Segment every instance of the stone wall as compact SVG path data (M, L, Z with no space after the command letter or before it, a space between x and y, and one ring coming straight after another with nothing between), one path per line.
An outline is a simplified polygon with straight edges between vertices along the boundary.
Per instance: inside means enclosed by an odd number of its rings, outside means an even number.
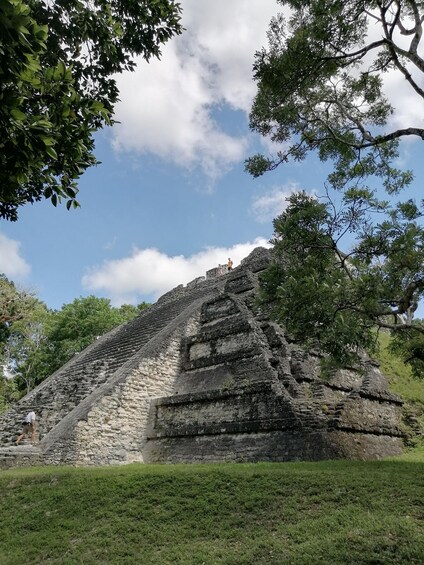
M152 422L144 452L145 461L178 462L209 461L241 461L339 458L350 457L368 459L401 453L403 444L400 418L401 400L387 390L387 383L373 362L365 359L362 371L342 370L324 378L320 373L320 357L318 352L307 352L287 338L283 329L268 318L255 303L254 294L257 287L256 273L263 268L263 257L256 255L254 259L255 271L243 268L228 277L223 294L203 302L198 332L183 340L181 373L176 380L175 388L181 394L157 399L152 404Z
M169 463L186 463L249 462L266 461L270 462L293 461L314 461L326 459L355 459L366 460L398 455L402 448L402 441L397 437L386 437L368 434L355 434L354 440L351 433L315 430L309 432L299 429L297 430L268 430L246 433L220 433L201 436L194 441L192 437L169 437L166 442L148 442L146 449L145 461Z
M114 388L108 395L104 396L93 405L85 420L80 420L76 426L77 464L84 465L143 461L142 451L146 442L146 432L152 399L172 394L175 380L180 368L180 354L181 330L174 332L170 339L161 344L161 351L154 357L146 357L141 360L137 367L130 372L125 380ZM183 328L183 332L191 331L195 324L194 319Z
M184 336L199 324L198 305L196 301L187 311L178 317L143 348L106 383L95 391L88 397L43 440L40 445L44 453L44 462L53 464L98 465L124 463L143 460L142 451L146 438L146 428L152 398L168 394L172 394L175 380L179 372L180 362L180 343Z
M371 459L400 453L403 445L400 423L401 400L388 391L386 380L373 361L365 358L361 372L345 369L324 377L320 371L320 352L305 350L287 336L284 329L270 319L270 311L257 302L258 275L270 262L269 250L257 249L232 272L210 279L199 278L166 294L136 319L104 336L44 382L0 419L0 467L43 463L52 464L96 465L140 462L279 461L304 459L349 458ZM36 448L12 447L22 415L33 408L39 416L40 440Z

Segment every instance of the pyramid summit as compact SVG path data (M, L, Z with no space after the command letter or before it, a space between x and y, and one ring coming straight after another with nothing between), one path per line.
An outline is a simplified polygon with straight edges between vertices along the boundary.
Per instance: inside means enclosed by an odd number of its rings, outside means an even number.
M289 338L283 327L272 320L267 309L258 305L258 275L271 263L270 250L257 247L239 266L228 272L224 269L210 270L206 278L202 277L168 292L136 318L101 337L38 386L0 417L0 466L4 468L21 465L42 464L103 465L135 462L196 462L313 460L343 458L352 459L374 459L401 453L404 442L400 425L402 400L388 390L387 382L373 361L365 360L363 370L343 369L325 376L320 373L320 352L308 352ZM32 409L38 416L38 442L35 447L14 445L23 416Z

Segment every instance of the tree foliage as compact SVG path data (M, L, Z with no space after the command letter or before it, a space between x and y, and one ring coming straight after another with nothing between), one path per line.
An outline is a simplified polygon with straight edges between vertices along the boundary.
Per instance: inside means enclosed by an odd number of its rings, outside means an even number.
M8 337L4 345L4 365L9 376L8 380L13 380L18 391L26 394L48 375L48 357L49 345L46 330L53 314L42 301L36 301L33 308L22 318L11 325Z
M3 274L0 274L0 412L6 409L10 404L18 399L19 395L18 382L11 377L15 372L20 360L27 358L27 351L35 341L35 322L40 312L47 310L44 304L30 291L18 287ZM25 354L20 354L19 359L15 359L18 348L16 349L17 335L25 331L29 337L25 345Z
M254 68L258 91L251 113L251 128L281 145L275 157L256 155L247 161L246 168L256 177L291 159L303 160L310 151L317 150L321 159L334 161L334 170L328 179L334 188L342 188L354 182L360 182L371 175L379 177L390 192L395 192L410 182L412 177L410 172L397 170L392 164L398 153L398 140L406 136L414 136L424 139L424 131L419 120L414 127L389 129L388 121L394 109L383 92L383 74L390 72L401 73L420 103L424 97L422 85L424 60L420 55L424 2L415 0L310 0L305 2L296 0L279 0L280 4L292 11L290 17L278 16L272 20L269 32L270 47L257 53Z
M0 377L0 414L5 411L14 403L19 399L19 392L17 388L17 384L14 379L7 379L1 376Z
M66 304L58 311L49 310L46 305L32 295L29 304L27 298L28 294L21 290L19 296L12 281L7 281L8 285L15 290L15 303L20 296L22 304L13 306L13 312L20 313L3 324L7 330L2 335L0 346L0 364L3 370L0 376L0 411L6 408L20 394L25 394L102 335L119 325L131 320L149 305L143 302L136 306L125 304L120 307L113 307L108 299L91 296L75 299L71 304Z
M77 180L86 169L97 162L93 153L94 145L93 134L102 127L113 123L113 111L119 95L115 78L117 73L135 69L135 56L139 55L148 60L152 57L160 57L160 46L174 35L182 32L179 3L170 0L1 0L0 9L0 217L16 221L18 206L48 197L55 206L62 199L68 202L66 207L77 206Z
M320 347L334 361L342 364L359 362L361 348L372 350L376 348L376 329L384 329L392 334L392 349L411 365L416 375L424 375L424 323L413 318L424 291L424 255L423 204L408 198L402 202L393 196L412 181L412 173L395 168L399 141L406 137L424 138L424 130L419 119L409 127L395 128L390 118L394 109L384 93L384 73L398 73L410 88L419 105L424 97L422 86L424 63L421 46L424 16L424 2L415 0L307 0L279 0L290 15L273 18L269 32L269 48L257 53L254 69L259 89L251 111L251 127L280 146L275 157L256 155L247 161L246 168L256 177L291 160L302 160L315 150L321 160L332 162L333 168L325 184L325 198L314 198L302 193L292 196L285 212L274 221L274 264L263 278L263 296L273 301L279 318L297 338ZM391 201L382 201L370 187L377 185L391 195ZM335 198L333 189L343 192Z
M33 294L26 290L17 288L15 284L7 278L4 274L0 274L0 346L7 339L11 325L16 322L28 316L35 306L38 301Z
M274 222L275 233L273 241L275 262L262 278L262 291L265 298L274 302L277 315L294 337L319 348L340 364L350 364L359 361L361 349L375 350L377 343L376 328L387 330L396 336L398 353L402 344L416 342L415 351L407 347L403 353L405 359L418 369L420 355L424 359L424 326L415 322L414 313L424 293L424 230L416 221L421 214L414 203L392 204L378 200L370 191L351 190L344 194L342 203L338 208L329 198L317 199L304 193L293 194L289 199L289 207ZM341 250L342 243L349 233L355 236L356 242L347 254ZM380 221L372 221L373 214L381 217Z
M77 298L72 303L64 305L61 310L53 313L46 327L46 349L40 353L44 356L43 365L43 371L44 377L49 375L101 336L117 326L134 318L147 304L143 303L138 306L124 305L119 308L112 307L109 299L92 296Z

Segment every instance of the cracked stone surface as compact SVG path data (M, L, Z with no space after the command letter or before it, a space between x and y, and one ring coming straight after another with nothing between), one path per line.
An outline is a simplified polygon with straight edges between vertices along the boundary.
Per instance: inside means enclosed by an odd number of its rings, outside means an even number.
M362 373L344 369L324 379L320 373L320 352L308 352L288 339L283 327L271 320L257 302L258 275L270 262L269 251L258 247L231 273L197 278L186 286L180 286L166 294L134 320L115 329L103 336L43 382L0 418L0 468L36 464L104 465L134 462L196 462L313 460L335 458L375 459L400 453L404 447L400 419L401 399L388 391L387 382L374 362L368 361ZM38 415L37 444L14 446L23 415L33 409Z

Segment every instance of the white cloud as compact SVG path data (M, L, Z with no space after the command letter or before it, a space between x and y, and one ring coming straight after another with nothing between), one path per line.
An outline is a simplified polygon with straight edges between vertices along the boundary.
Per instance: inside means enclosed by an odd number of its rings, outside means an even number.
M422 110L422 98L418 95L399 70L395 68L389 68L386 72L379 75L383 82L383 92L388 99L394 110L392 115L389 117L387 131L397 129L411 127L424 127L424 118ZM370 20L367 36L367 43L381 40L383 34L381 26L377 23ZM411 41L411 36L401 34L398 29L395 29L393 38L396 45L404 49L408 49ZM419 86L422 82L422 72L411 63L404 61L404 65ZM370 51L367 56L363 59L363 66L359 66L356 72L358 73L368 67L375 58L376 52ZM402 141L410 143L419 139L415 136L409 136ZM410 21L411 25L408 25L408 20L404 19L403 24L407 27L413 27L413 20ZM422 57L424 54L421 46L418 53Z
M281 142L275 142L268 136L260 136L260 143L264 150L268 155L264 155L273 158L276 156L278 151L284 151L290 148L290 144L288 141L280 143Z
M249 154L249 134L231 133L231 116L226 118L230 128L225 131L212 114L215 109L224 107L248 113L256 90L252 69L255 52L268 43L266 35L272 15L287 9L270 0L182 0L184 33L180 36L173 38L164 46L161 61L153 60L148 64L140 59L136 72L120 74L117 78L122 102L117 106L116 118L121 122L113 128L115 150L130 151L136 154L151 154L190 170L199 168L212 182ZM422 123L421 101L398 71L390 71L383 76L385 91L396 109L390 121L391 128ZM369 40L380 38L381 30L379 26L369 25ZM274 154L276 146L264 138L264 148ZM398 37L401 42L409 38Z
M9 238L3 234L0 233L0 273L4 273L7 277L20 279L25 277L30 271L30 266L21 255L21 249L20 251L21 244L17 241Z
M186 284L197 277L205 275L206 271L219 265L227 262L228 257L232 258L235 267L257 246L269 247L268 241L262 237L250 242L236 244L228 248L224 247L208 248L189 257L180 256L170 256L154 248L142 249L134 249L131 255L121 259L104 262L101 266L95 267L82 278L83 287L91 291L102 291L108 295L114 304L135 303L146 298L155 300L163 294L181 284Z
M136 72L123 74L117 78L122 102L117 107L116 117L122 124L114 127L114 147L119 150L153 154L181 166L191 169L198 167L213 181L228 170L230 166L244 158L248 150L248 141L246 135L232 135L224 131L213 117L212 110L224 106L236 110L249 111L256 88L252 78L252 68L255 51L266 45L266 34L270 19L278 10L275 0L202 0L182 0L183 22L186 30L180 37L174 38L164 47L161 61L140 62Z
M278 216L287 208L288 204L287 200L291 194L301 191L302 189L298 183L291 182L281 187L276 187L259 196L254 198L251 207L251 212L257 221L261 223L268 223ZM317 192L313 191L309 193L313 197Z
M411 127L424 127L423 102L421 98L411 87L400 72L396 71L392 71L384 75L384 91L395 110L389 120L389 127L393 129L401 129ZM405 138L405 141L415 141L419 139L416 135L409 138Z

